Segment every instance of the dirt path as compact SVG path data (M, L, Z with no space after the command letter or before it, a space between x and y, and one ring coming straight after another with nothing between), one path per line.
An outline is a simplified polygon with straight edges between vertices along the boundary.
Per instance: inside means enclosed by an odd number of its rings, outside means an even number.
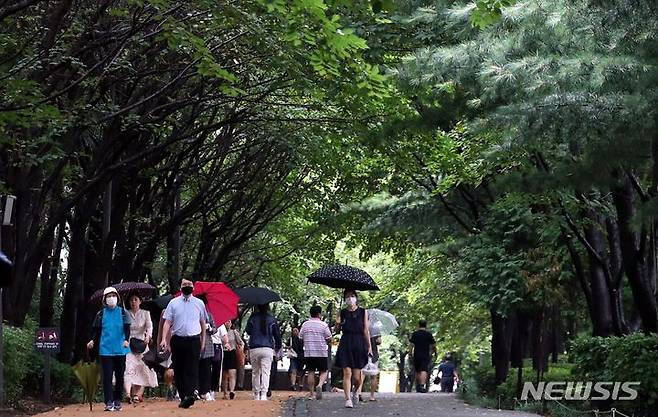
M178 402L168 402L162 399L146 399L144 403L135 406L124 403L122 412L116 413L103 412L103 404L95 404L91 413L88 405L71 405L44 413L38 414L37 417L83 417L96 416L145 417L212 417L216 416L227 417L277 417L281 415L281 409L284 402L292 397L293 392L274 392L273 397L268 401L253 401L250 392L238 392L235 401L221 400L213 402L203 402L199 401L189 409L185 410L177 407Z

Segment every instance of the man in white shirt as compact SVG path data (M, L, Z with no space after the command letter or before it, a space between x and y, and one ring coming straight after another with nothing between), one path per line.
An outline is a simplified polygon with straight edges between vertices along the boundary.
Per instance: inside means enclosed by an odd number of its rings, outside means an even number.
M174 372L175 384L178 390L181 400L179 407L188 408L194 404L198 388L200 351L205 342L206 332L201 330L206 328L205 313L205 307L203 302L192 295L193 289L193 282L183 278L181 285L182 296L172 299L165 310L164 317L163 335L161 346L163 350L171 349Z

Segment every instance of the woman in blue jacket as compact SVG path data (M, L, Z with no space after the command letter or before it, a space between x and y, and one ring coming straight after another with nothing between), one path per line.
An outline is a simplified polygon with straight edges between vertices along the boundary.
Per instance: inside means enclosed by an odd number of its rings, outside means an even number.
M252 314L247 324L246 331L249 336L249 344L250 360L252 367L252 387L255 400L266 401L269 387L270 372L275 353L280 351L282 344L280 331L276 320L272 315L268 313L269 304L257 305L256 312Z
M121 403L122 391L124 383L125 362L128 351L130 334L130 318L119 302L119 296L117 290L113 287L107 287L103 294L103 304L104 308L99 311L94 320L92 327L92 338L87 345L90 350L97 346L102 369L104 398L106 406L104 411L118 411L122 409ZM113 374L115 379L115 388L112 387Z

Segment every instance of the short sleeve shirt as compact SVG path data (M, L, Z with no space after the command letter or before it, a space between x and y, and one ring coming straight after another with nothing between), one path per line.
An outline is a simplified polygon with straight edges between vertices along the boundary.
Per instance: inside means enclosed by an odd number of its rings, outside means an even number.
M436 342L432 334L425 330L419 329L414 332L410 338L410 342L414 345L414 356L420 358L430 358L430 346L435 344Z
M214 334L213 333L212 338L213 344L217 344L219 345L224 344L222 340L224 335L227 335L227 331L225 325L223 324L218 327L218 331Z
M327 324L322 320L315 318L311 318L302 324L299 334L299 338L303 340L303 345L304 357L327 357L328 349L327 339L331 337L331 333Z
M200 335L201 331L200 320L205 319L206 311L203 302L194 296L187 298L180 296L170 300L164 314L164 318L171 322L172 335L186 337Z

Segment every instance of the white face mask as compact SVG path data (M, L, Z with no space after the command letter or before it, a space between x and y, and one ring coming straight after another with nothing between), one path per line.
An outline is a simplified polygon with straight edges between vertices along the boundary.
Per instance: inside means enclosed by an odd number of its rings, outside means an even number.
M106 303L108 307L113 308L117 306L118 301L117 297L113 296L110 296L106 298Z
M346 298L345 301L348 306L352 306L356 305L356 301L357 301L356 297L351 296Z

